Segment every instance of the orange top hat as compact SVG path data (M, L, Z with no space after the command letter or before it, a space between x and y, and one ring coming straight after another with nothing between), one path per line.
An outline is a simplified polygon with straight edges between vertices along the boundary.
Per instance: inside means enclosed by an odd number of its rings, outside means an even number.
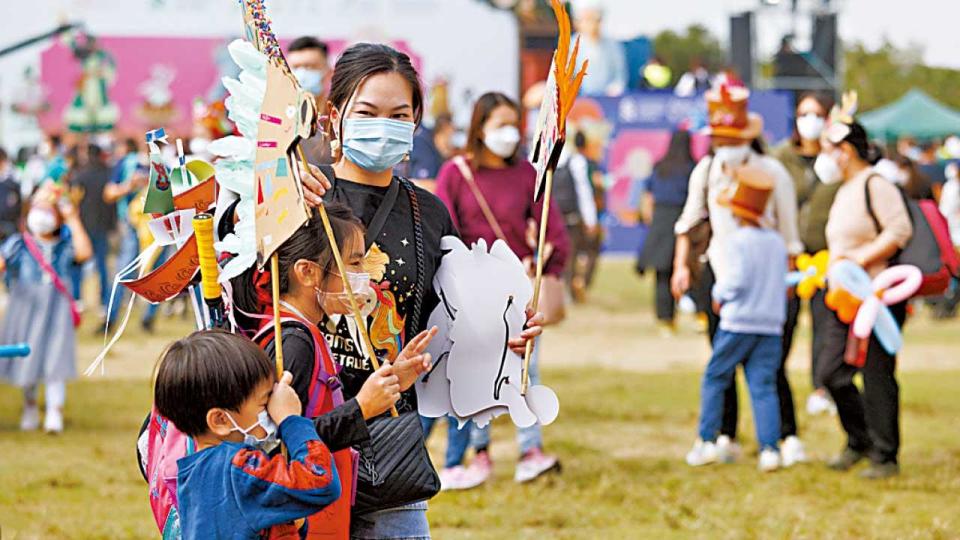
M755 139L762 133L763 125L762 117L754 113L748 112L749 90L744 87L733 87L726 84L721 84L705 93L708 112L708 126L705 130L706 134L718 137L726 137L749 140Z
M721 194L717 199L719 204L730 208L733 214L742 218L758 223L764 215L767 203L772 193L774 185L773 178L765 171L755 166L746 165L733 172L736 183L732 196L728 194Z

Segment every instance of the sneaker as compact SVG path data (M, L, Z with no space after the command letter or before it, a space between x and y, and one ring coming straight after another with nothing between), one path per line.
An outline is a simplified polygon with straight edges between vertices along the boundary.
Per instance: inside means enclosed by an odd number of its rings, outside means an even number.
M44 420L44 432L51 434L60 434L63 430L63 419L62 410L58 408L48 408Z
M658 321L658 333L661 338L672 338L676 336L676 327L674 321Z
M780 454L777 450L770 448L765 448L760 453L758 464L758 469L762 472L771 472L780 468L781 462L781 458Z
M472 479L475 483L474 487L478 486L486 482L492 476L493 466L488 452L485 451L477 453L469 467L466 468L465 475Z
M20 431L33 431L39 429L40 419L39 407L35 404L25 404L21 418L20 425Z
M514 478L515 482L520 483L530 482L541 475L554 470L559 471L560 467L559 462L555 456L544 454L540 448L534 448L523 455L517 465Z
M823 391L816 391L810 395L807 401L806 408L809 415L814 416L822 414L837 415L836 407L832 400L827 397Z
M829 461L827 464L828 468L838 471L846 471L850 469L855 465L866 457L866 454L862 452L854 450L848 447L844 449L842 453Z
M741 452L740 445L726 435L721 435L717 438L716 445L717 461L723 463L735 463L740 456Z
M467 490L477 487L483 483L486 479L478 469L456 466L442 469L439 474L441 485L441 491L446 491Z
M786 468L798 463L806 462L807 458L803 444L797 436L790 436L786 438L781 446L780 451L782 462L782 466Z
M897 463L889 462L884 463L872 463L868 468L861 472L859 476L864 479L873 480L878 480L890 478L899 475L899 467Z
M715 443L698 439L694 444L690 451L686 455L686 463L690 466L695 467L709 464L717 462L718 458L717 449Z

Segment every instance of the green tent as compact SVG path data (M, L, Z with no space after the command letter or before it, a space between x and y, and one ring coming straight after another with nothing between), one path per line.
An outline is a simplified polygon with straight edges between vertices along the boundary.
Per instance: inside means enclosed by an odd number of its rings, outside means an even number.
M891 141L903 136L910 136L921 139L942 138L951 135L960 134L960 113L940 103L919 89L912 89L895 102L863 114L858 119L867 131L870 137Z

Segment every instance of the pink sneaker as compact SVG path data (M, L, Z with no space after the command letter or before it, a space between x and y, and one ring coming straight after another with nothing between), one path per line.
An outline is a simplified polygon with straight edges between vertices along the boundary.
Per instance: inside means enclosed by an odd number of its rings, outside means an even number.
M559 472L560 468L560 464L555 456L547 455L539 448L534 448L523 455L517 465L514 478L516 483L523 483L531 481L543 474L550 471L555 470Z
M475 487L484 483L492 476L493 468L492 461L489 456L489 452L478 452L474 458L470 466L466 468L464 482L472 484L471 487Z

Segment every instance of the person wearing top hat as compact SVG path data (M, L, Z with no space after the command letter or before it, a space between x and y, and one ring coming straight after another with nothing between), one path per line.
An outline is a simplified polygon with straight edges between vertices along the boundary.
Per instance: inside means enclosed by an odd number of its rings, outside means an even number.
M746 164L734 171L735 185L730 191L718 194L717 203L730 210L736 225L725 242L726 271L720 274L712 290L713 308L720 318L719 326L713 341L713 353L703 377L698 439L686 457L688 465L697 466L719 461L716 443L721 428L724 393L733 380L737 365L743 363L754 411L757 438L760 449L759 468L763 471L772 471L780 467L781 461L778 445L780 434L780 419L776 380L781 358L781 337L786 316L787 287L786 280L788 254L782 236L764 225L764 212L774 187L772 177L761 168Z
M671 289L677 299L691 290L691 268L688 262L691 246L690 235L703 220L708 220L712 231L706 253L706 263L696 288L709 291L714 281L726 280L732 266L727 255L729 241L738 227L734 212L719 203L718 195L730 189L734 183L733 171L745 165L764 172L772 181L772 191L763 214L771 229L779 233L791 258L803 252L804 247L798 231L796 194L792 179L784 166L777 160L764 154L759 140L762 135L763 121L759 115L748 112L749 90L741 86L722 83L706 93L709 125L705 132L711 136L712 152L697 164L690 176L688 195L682 212L674 227L677 236ZM777 390L780 406L783 465L788 466L807 460L803 446L798 437L792 393L785 374L785 359L795 319L786 321L779 368L777 374ZM718 446L722 461L734 460L740 449L735 441L738 415L736 385L731 382L722 401L723 419ZM719 318L707 308L709 336L712 341L717 331Z

